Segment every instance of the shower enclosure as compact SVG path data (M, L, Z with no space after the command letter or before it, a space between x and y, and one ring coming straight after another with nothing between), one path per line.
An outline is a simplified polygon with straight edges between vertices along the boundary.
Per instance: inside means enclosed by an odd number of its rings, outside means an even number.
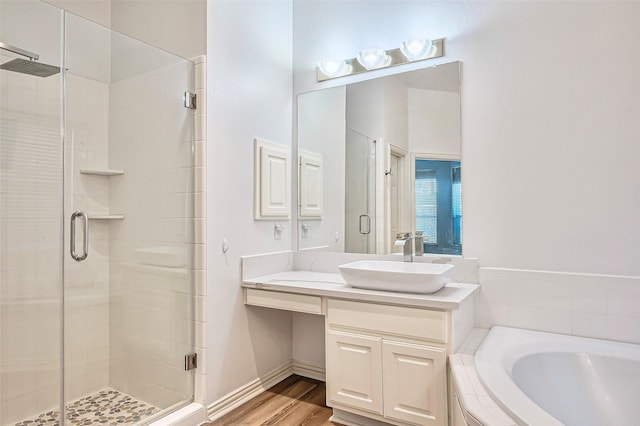
M0 426L35 424L130 424L150 421L193 400L194 371L184 368L194 347L193 336L193 113L185 99L193 88L193 63L105 28L38 0L1 0L0 9L0 245Z

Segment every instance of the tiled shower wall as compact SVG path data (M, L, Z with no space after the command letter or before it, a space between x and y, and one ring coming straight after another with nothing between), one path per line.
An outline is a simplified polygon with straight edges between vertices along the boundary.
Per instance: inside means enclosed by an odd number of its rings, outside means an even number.
M480 289L476 306L476 326L486 328L498 325L634 343L640 343L640 277L631 277L589 274L566 273L490 268L480 268Z
M110 189L110 213L123 214L126 219L111 221L110 248L110 382L111 386L159 407L164 408L190 396L193 384L184 368L184 355L192 351L194 301L192 295L196 265L191 259L194 252L194 208L196 200L193 160L198 147L194 143L193 112L183 106L182 94L194 86L193 63L182 63L113 82L110 86L110 140L109 151L110 167L124 170L124 175L112 178Z

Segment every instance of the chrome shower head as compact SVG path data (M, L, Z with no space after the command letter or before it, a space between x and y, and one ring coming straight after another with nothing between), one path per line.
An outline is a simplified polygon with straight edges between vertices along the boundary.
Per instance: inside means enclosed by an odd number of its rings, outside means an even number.
M60 67L58 67L38 62L34 60L28 60L17 58L0 65L0 69L42 77L48 77L60 72Z
M21 55L30 59L28 60L17 58L8 62L1 64L0 69L31 75L42 77L48 77L60 72L60 68L55 66L37 62L39 55L35 53L10 45L6 43L0 42L0 49Z

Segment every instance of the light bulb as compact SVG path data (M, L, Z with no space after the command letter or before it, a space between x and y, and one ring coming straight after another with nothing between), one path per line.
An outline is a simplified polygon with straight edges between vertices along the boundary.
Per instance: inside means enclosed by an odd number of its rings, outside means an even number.
M346 64L344 60L335 58L327 58L322 60L318 63L318 67L322 73L329 77L336 77L350 72L349 68L352 66Z
M360 51L357 56L357 60L362 66L368 70L384 67L390 65L391 59L384 50L377 48L371 48Z
M403 54L409 61L413 61L423 59L427 57L431 52L432 42L428 39L421 39L414 38L405 40L401 44L400 49Z

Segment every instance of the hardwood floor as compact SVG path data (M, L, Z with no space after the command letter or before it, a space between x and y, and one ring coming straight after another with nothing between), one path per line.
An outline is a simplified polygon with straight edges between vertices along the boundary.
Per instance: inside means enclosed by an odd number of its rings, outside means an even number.
M304 377L293 375L237 408L205 426L265 425L298 426L335 426L336 424L328 421L333 411L325 405L325 383Z

